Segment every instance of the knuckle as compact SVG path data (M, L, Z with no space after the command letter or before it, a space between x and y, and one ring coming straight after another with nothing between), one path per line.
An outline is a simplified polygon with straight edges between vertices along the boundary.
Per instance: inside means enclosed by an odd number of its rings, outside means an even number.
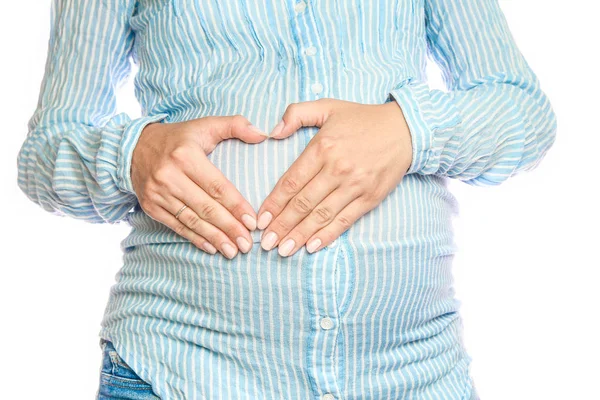
M201 222L201 219L195 214L188 217L187 217L186 221L186 225L193 231L197 231Z
M247 119L241 114L234 114L232 118L232 123L235 125L241 125L246 123L247 121Z
M158 191L154 190L149 190L144 196L144 201L148 203L149 205L152 204L158 204L162 201L162 197Z
M291 102L293 103L289 103L286 109L286 114L293 114L297 112L299 107L299 103L297 102Z
M226 183L219 179L216 179L209 182L206 190L208 194L212 197L216 199L222 199L225 193Z
M302 196L295 196L293 200L292 204L295 210L300 212L304 214L309 213L312 208L310 201L306 198Z
M349 160L344 158L340 158L333 161L330 168L330 173L334 176L346 176L350 174L350 173L354 171L354 163Z
M213 217L216 212L216 209L214 205L207 203L200 205L200 210L199 217L205 220L209 220Z
M186 162L189 158L189 154L190 150L189 147L184 146L180 146L171 151L169 155L169 159L173 162L177 164L178 164Z
M263 202L264 208L263 206L264 211L270 211L273 215L275 212L279 212L280 211L282 207L277 203L273 197L274 196L268 196Z
M177 222L174 227L174 231L181 236L185 236L186 231L186 227L183 223L179 222Z
M331 221L332 219L332 214L331 210L326 207L322 206L318 207L314 210L314 216L318 223L321 224L325 224Z
M337 217L339 224L344 230L348 229L352 225L352 221L345 216L343 215L341 215Z
M284 221L280 218L278 218L270 224L274 225L273 226L272 230L279 232L287 232L289 231L291 227Z
M284 177L281 185L284 190L289 194L292 193L296 193L299 188L299 186L298 181L294 178L288 175L288 176Z
M325 154L331 152L335 147L335 141L333 138L326 136L321 136L317 141L316 145L316 150L317 150L319 154Z
M348 186L353 188L362 187L366 186L367 183L371 184L377 181L372 178L361 169L354 168L353 173L349 176L347 178L345 182Z
M166 165L163 165L156 169L156 170L153 175L153 179L155 183L160 183L158 184L162 185L170 181L172 177L172 170L170 166Z

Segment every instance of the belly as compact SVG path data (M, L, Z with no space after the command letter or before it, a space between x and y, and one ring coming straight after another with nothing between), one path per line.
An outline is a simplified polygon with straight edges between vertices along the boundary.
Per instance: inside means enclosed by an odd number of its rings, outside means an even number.
M219 253L212 255L198 249L166 226L154 220L138 208L130 215L131 233L120 243L124 254L124 263L113 291L115 295L160 296L190 307L223 312L207 320L227 319L229 315L246 315L241 307L261 293L260 303L266 312L287 313L291 304L298 306L297 312L301 313L301 298L290 304L281 304L282 310L271 310L273 298L277 296L298 296L325 280L332 280L329 296L349 318L358 318L379 309L387 309L394 315L393 325L407 331L455 308L451 266L456 249L452 228L452 218L457 212L455 198L447 191L445 179L408 174L381 204L364 215L331 245L311 255L303 247L290 257L280 257L276 250L264 251L259 244L259 231L254 231L255 243L249 254L238 253L235 259L229 261ZM224 168L224 172L257 209L277 178L279 173L256 162L257 152L248 151L250 168L238 167ZM223 145L223 152L216 153L213 159L218 165L223 155L232 156ZM284 167L286 161L267 164ZM221 306L227 303L234 307L228 311ZM239 145L231 145L243 153Z
M310 255L303 247L292 256L283 258L275 251L265 251L256 243L248 254L239 253L233 260L203 252L139 210L131 215L132 231L122 243L124 263L112 288L102 323L102 332L145 356L151 365L164 365L164 357L136 349L139 343L161 343L167 349L183 349L190 354L190 363L208 366L197 375L198 388L229 387L226 382L210 382L206 375L217 362L242 372L275 367L271 374L289 378L286 385L302 392L311 390L298 377L309 375L316 380L335 377L342 390L361 398L362 394L388 381L392 391L390 398L407 394L429 385L432 389L462 380L455 390L466 391L468 359L461 342L458 303L454 298L451 269L455 246L452 239L451 217L456 209L453 198L446 190L445 181L439 178L408 175L380 205L362 217L332 245ZM182 367L176 356L168 366L183 377L190 373L189 367ZM243 194L261 197L253 185L241 186ZM248 374L249 387L260 388L256 375ZM333 327L324 329L321 320L326 316L333 320ZM229 171L231 177L252 177L257 175ZM256 392L248 398L270 398L268 394ZM182 379L181 386L188 385L189 380Z

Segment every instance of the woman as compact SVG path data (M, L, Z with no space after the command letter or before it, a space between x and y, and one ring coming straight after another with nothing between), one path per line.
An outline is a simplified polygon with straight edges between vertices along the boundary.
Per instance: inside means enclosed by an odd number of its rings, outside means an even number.
M463 346L459 302L454 296L451 268L455 250L451 221L459 208L447 185L449 177L480 186L498 185L514 175L535 168L556 139L556 117L545 93L514 42L497 0L264 1L228 0L54 0L48 58L40 99L19 157L19 185L30 199L49 211L95 223L127 222L133 229L122 242L123 262L105 311L99 338L104 354L98 398L175 399L474 399L478 398L469 370L471 359ZM116 113L115 90L130 73L129 56L139 67L134 86L144 114L139 119ZM448 92L428 88L425 71L427 54L441 67Z

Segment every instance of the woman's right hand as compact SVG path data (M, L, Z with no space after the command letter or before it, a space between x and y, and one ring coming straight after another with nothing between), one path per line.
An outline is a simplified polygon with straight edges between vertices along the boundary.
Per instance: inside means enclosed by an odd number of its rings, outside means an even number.
M141 133L132 156L131 179L141 207L150 217L164 224L199 248L213 255L218 250L229 259L237 255L238 248L245 253L251 250L253 241L249 231L256 229L256 212L237 189L207 157L221 140L237 138L249 143L258 143L268 138L267 134L255 127L242 115L229 116L211 116L178 123L153 123L146 126ZM175 215L184 205L188 205L176 220Z

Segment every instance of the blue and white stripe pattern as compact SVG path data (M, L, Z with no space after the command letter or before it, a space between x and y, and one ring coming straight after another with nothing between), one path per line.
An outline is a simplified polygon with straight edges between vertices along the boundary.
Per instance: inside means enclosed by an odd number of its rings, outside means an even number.
M498 185L511 176L535 168L556 139L556 116L536 77L515 44L497 0L54 0L49 54L37 109L30 121L29 132L18 157L18 185L29 198L49 212L97 223L128 222L133 230L122 242L123 263L111 292L99 336L111 340L122 357L164 399L469 399L478 398L469 371L470 359L463 345L459 302L454 296L452 265L455 249L451 219L458 214L458 204L446 184L450 177L472 185ZM261 248L256 230L252 250L231 260L203 252L143 212L138 206L129 175L131 156L141 129L150 121L175 122L212 115L242 114L268 133L290 103L329 97L370 104L398 101L411 128L414 155L409 172L380 205L362 217L331 245L312 255L303 248L287 258ZM257 209L280 177L318 131L306 126L287 139L248 144L238 140L224 140L207 156ZM144 116L134 119L116 111L115 90L130 73L129 57L140 66L134 83ZM428 55L441 67L448 92L428 88L425 68Z

